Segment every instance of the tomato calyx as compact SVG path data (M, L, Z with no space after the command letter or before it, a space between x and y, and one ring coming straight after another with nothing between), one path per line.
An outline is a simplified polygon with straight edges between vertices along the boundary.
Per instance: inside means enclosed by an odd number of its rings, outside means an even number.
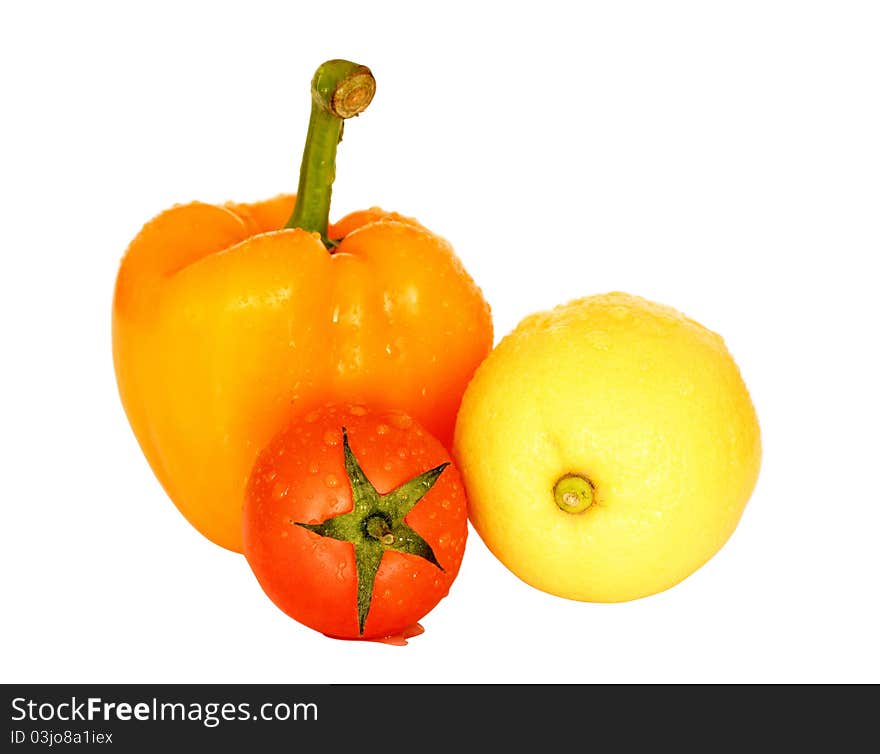
M405 517L433 486L449 463L443 463L412 478L385 495L380 494L367 477L350 446L346 429L343 425L342 430L345 468L352 492L353 508L348 512L316 524L296 522L297 525L319 535L351 543L354 548L357 576L357 605L359 633L363 634L366 619L371 605L375 578L385 551L390 550L421 557L443 571L431 547L417 532L404 522Z

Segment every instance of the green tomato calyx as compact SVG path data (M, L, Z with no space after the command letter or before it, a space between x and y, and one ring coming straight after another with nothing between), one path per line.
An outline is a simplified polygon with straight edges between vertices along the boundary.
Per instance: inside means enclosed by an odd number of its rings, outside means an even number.
M358 584L357 601L359 633L363 634L371 603L375 578L385 551L392 550L421 557L443 571L430 546L418 533L404 522L404 518L429 491L449 464L445 463L419 474L385 495L381 495L367 477L350 447L346 428L342 427L343 447L346 473L352 490L353 506L351 511L315 524L295 522L300 526L316 534L351 543L354 548Z

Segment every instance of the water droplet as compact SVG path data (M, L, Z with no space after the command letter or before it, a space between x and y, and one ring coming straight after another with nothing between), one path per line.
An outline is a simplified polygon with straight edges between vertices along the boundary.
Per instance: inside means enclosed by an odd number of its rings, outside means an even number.
M273 499L280 499L287 496L289 489L289 485L285 484L282 482L278 482L273 486L272 495Z
M329 488L332 489L336 488L339 484L339 480L337 476L329 472L324 478L325 485Z
M406 430L413 426L413 420L409 415L402 413L393 415L391 422L392 424L399 429Z
M447 546L445 545L449 542L449 538L445 535L441 535L437 543L441 546Z
M346 577L347 564L343 561L338 564L336 571L336 576L339 581L344 581Z
M379 435L384 435L388 433L390 429L387 424L382 423L376 426L376 433Z
M312 461L309 465L308 471L312 474L317 474L319 470L319 467L317 463L318 462Z
M449 499L444 499L441 503L441 507L445 510L449 510L451 504Z
M332 322L336 325L339 321L340 309L338 305L334 308L334 309L332 313Z
M417 623L412 626L407 628L400 632L372 640L374 641L394 646L403 646L407 645L409 639L424 633L424 628Z
M418 578L419 574L419 572L417 571L413 571L412 575L411 573L411 578L414 580Z
M386 471L391 471L393 467L393 465L391 461L386 461L383 465L383 469Z
M429 519L436 519L437 514L435 513L437 512L432 510L428 515L429 517Z
M367 414L367 410L364 406L358 405L352 405L349 410L352 416L363 416Z
M347 323L354 327L358 327L362 324L363 314L363 310L361 306L356 304L351 304L349 307L346 318Z
M341 435L339 431L333 430L327 430L325 433L323 438L326 445L330 447L337 447L340 443Z
M406 458L408 454L408 451L406 447L401 446L398 450L397 452L398 456L402 459Z

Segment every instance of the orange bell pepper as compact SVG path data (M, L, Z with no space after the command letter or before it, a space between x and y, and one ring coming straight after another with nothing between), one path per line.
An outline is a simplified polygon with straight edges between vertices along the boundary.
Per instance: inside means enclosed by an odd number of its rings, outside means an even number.
M241 513L246 480L259 451L290 418L330 402L356 402L406 411L449 447L460 398L474 370L491 349L493 332L490 308L449 244L414 220L377 209L354 212L335 224L327 224L336 153L344 119L359 114L371 102L376 84L368 68L337 59L320 66L312 82L312 107L297 196L283 195L260 203L213 205L196 202L167 209L145 225L126 250L118 272L111 314L114 364L121 401L138 442L165 491L192 525L214 542L237 552L242 550Z

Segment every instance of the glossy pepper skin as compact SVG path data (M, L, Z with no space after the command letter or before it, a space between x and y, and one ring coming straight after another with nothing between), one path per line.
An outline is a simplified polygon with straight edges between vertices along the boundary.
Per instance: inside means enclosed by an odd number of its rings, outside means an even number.
M198 203L174 206L147 223L126 250L117 276L112 315L113 358L121 401L138 442L165 491L192 525L216 544L241 553L243 495L249 473L261 449L295 415L340 400L406 411L449 448L459 402L471 375L493 345L490 308L448 242L411 219L377 209L354 212L326 230L333 243L329 250L318 232L283 226L294 208L295 197L286 195L255 204L213 205Z

